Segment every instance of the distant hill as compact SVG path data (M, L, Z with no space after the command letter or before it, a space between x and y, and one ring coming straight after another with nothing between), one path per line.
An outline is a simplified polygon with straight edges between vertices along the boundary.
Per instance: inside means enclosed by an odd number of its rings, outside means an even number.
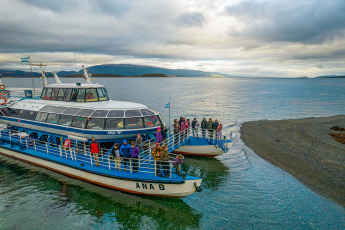
M345 75L325 75L317 77L318 78L345 78Z
M107 77L130 76L157 77L157 74L163 74L159 77L169 76L186 77L230 77L230 75L223 74L216 72L208 72L195 70L177 69L169 69L157 67L137 65L121 64L107 64L101 65L92 66L88 68L89 73L96 74L94 77ZM0 70L0 74L1 74L5 77L15 76L18 77L31 76L30 72L21 71L17 70ZM78 71L62 71L58 72L58 76L76 76L76 74L83 74L82 70ZM40 74L34 71L34 77L40 76ZM47 73L47 76L53 76L49 73Z

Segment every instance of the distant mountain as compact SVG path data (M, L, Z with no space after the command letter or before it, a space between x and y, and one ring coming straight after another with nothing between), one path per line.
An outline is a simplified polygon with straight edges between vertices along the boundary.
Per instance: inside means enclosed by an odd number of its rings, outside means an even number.
M88 68L89 73L97 74L97 77L101 77L103 73L104 74L109 76L109 74L119 75L126 76L138 76L150 74L162 74L170 76L185 77L230 77L230 75L218 73L219 72L209 72L193 70L179 69L171 69L149 66L136 65L122 64L106 64L104 65L100 65L92 66ZM0 74L7 77L12 76L18 76L16 77L25 76L31 76L30 72L21 71L13 70L0 70ZM78 71L62 71L58 72L58 76L66 76L70 75L83 74L82 70ZM40 74L34 71L34 76L40 76ZM48 77L53 75L47 74Z
M345 78L345 75L325 75L317 77L318 78Z

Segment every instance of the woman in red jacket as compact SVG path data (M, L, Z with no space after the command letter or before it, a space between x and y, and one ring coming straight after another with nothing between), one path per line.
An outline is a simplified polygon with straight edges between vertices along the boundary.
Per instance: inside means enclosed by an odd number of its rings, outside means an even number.
M98 141L94 139L96 138L94 137L91 138L90 147L90 151L95 160L96 164L96 166L97 166L101 165L99 164L99 160L98 156L100 151L100 146Z

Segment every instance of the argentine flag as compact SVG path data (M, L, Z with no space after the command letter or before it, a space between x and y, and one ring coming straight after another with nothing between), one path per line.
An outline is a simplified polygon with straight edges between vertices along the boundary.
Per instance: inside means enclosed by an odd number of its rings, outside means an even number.
M170 101L169 103L165 105L165 108L170 108Z
M21 62L29 62L29 57L24 57L26 58L20 58L21 60Z

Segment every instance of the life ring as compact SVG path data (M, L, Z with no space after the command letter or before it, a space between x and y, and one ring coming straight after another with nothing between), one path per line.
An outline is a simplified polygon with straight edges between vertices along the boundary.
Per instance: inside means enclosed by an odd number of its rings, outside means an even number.
M7 98L3 97L0 97L0 101L4 100L2 101L4 102L0 103L0 105L6 105L7 103Z
M0 89L3 90L6 88L4 84L0 84Z

